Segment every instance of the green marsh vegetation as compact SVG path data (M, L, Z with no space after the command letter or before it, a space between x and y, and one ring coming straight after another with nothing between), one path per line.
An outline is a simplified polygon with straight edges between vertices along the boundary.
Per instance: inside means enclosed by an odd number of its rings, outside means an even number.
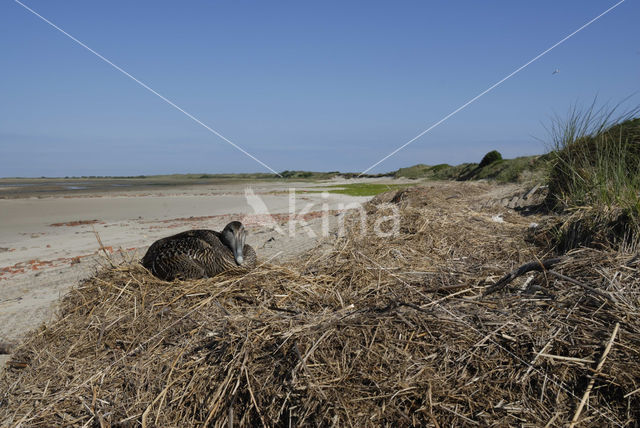
M412 183L406 184L396 184L374 183L349 183L347 184L335 185L329 186L330 188L329 192L332 193L344 194L352 196L374 196L381 193L393 190L397 190L417 185Z

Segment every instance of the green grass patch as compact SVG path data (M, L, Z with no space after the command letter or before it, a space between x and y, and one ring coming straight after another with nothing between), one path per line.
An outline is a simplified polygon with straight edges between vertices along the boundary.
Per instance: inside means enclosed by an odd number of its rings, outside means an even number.
M338 185L332 185L328 191L331 193L343 194L353 196L373 196L388 191L401 189L413 186L413 184L395 184L373 183L350 183L352 184Z

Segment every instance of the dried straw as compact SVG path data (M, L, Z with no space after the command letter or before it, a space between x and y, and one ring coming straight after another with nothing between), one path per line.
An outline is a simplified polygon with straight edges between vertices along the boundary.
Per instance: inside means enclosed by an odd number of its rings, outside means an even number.
M484 291L509 272L526 263L547 258L545 252L522 239L531 219L506 213L504 223L493 222L494 208L477 208L488 188L483 184L453 185L446 187L413 189L382 195L367 205L369 227L389 212L381 204L388 201L401 210L400 234L384 239L373 239L370 233L362 234L358 217L350 217L347 237L338 239L330 252L313 251L286 265L265 264L244 277L224 276L194 282L170 283L159 281L135 263L105 269L73 290L62 302L59 319L31 333L13 354L13 362L0 382L0 425L5 426L280 426L562 426L570 423L575 414L579 426L635 426L640 417L640 333L639 308L640 268L637 256L604 250L582 249L571 252L552 270L616 298L611 300L543 270L517 278L500 291L484 296ZM617 324L614 344L603 354Z

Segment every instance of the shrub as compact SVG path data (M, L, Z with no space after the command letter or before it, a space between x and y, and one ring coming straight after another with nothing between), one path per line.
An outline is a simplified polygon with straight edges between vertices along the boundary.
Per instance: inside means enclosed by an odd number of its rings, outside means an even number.
M495 162L503 159L501 154L497 150L493 150L493 151L488 152L482 159L479 165L479 168L482 168Z

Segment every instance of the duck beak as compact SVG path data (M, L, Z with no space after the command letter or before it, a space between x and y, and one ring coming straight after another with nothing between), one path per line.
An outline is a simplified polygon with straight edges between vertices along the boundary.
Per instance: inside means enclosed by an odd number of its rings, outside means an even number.
M234 255L235 260L237 264L238 265L242 265L243 261L244 236L236 236L235 242Z
M238 246L237 246L234 252L234 254L235 260L238 265L242 265L243 261L243 251L242 247Z

